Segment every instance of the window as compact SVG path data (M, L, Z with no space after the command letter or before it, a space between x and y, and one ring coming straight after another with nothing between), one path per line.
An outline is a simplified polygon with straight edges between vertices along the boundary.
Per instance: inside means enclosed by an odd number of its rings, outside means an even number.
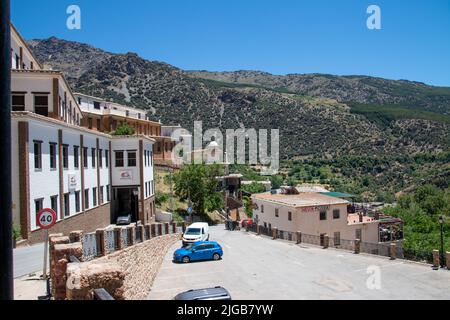
M64 169L68 169L69 167L69 158L68 145L63 145L62 149L63 153L63 167Z
M101 128L101 123L100 119L97 119L96 122L96 127L99 132Z
M83 149L83 162L84 168L88 168L88 149L89 148L85 147Z
M107 150L105 150L105 165L107 169L109 166L109 151Z
M69 193L65 193L67 194L64 194L64 215L65 217L69 217L70 215L70 197Z
M102 168L103 166L103 150L101 149L99 149L99 160L98 158L99 163L99 167Z
M153 166L153 152L150 152L150 156L151 166Z
M100 110L100 103L96 101L94 101L94 109Z
M279 209L275 209L275 217L279 217Z
M42 170L42 142L38 141L34 141L34 162L35 170Z
M79 213L81 211L80 202L80 191L76 191L75 194L75 209L76 213Z
M264 213L264 205L261 205L261 213Z
M136 167L137 161L137 155L136 151L128 151L127 156L128 154L128 167Z
M340 244L340 232L335 232L334 235L334 244L335 246L339 246Z
M92 167L93 168L97 167L96 166L96 150L97 149L93 148L91 150Z
M339 209L335 209L334 211L333 209L333 219L340 219L340 211Z
M57 169L56 153L56 149L57 145L56 143L50 143L50 169L53 170Z
M116 167L124 167L124 152L122 151L117 151L116 153L115 151L116 163Z
M325 211L321 211L320 214L320 220L327 220L327 212Z
M25 111L25 95L21 94L22 95L18 95L14 94L12 97L12 111Z
M16 64L16 68L14 69L20 69L20 58L16 53L15 58L16 56L15 60Z
M79 148L78 146L74 146L74 165L75 169L78 169L79 167Z
M93 119L92 118L88 118L88 128L91 129L92 129L93 125Z
M36 199L35 202L35 207L36 221L39 213L43 208L43 203L44 199L42 198L40 199Z
M99 203L100 205L104 203L104 188L102 185L100 188L99 199Z
M110 198L110 185L106 186L106 197L108 203L111 199Z
M96 187L92 189L93 201L93 207L96 207L97 205L97 189Z
M40 115L48 117L48 96L46 95L35 95L34 97L34 101L35 113Z
M52 196L50 200L51 200L51 208L58 216L58 196L56 195L54 196Z
M288 212L288 221L292 221L292 212Z
M89 189L85 189L85 209L89 209Z

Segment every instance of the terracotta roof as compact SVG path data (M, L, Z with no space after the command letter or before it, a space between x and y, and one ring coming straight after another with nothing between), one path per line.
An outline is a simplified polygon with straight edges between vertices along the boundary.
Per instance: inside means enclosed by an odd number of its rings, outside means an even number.
M291 195L281 194L272 194L269 192L253 195L253 199L260 200L296 207L306 207L326 205L346 204L350 203L347 200L331 197L317 193L303 193Z

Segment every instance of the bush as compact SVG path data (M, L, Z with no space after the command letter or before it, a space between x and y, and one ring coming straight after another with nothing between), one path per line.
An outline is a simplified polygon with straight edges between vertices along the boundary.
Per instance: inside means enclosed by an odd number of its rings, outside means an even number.
M127 124L126 123L121 125L113 132L113 135L118 136L131 136L135 134L135 129Z

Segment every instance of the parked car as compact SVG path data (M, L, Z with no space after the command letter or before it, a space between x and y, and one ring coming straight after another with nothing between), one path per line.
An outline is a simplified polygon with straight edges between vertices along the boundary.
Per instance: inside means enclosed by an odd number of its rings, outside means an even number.
M253 223L253 220L251 219L243 219L241 223L242 228L244 228L248 225L250 227L252 227Z
M173 258L174 262L188 263L192 261L213 260L217 261L221 259L223 255L223 251L221 246L216 242L212 242L200 241L202 242L192 243L187 245L175 251Z
M230 293L226 289L222 287L214 287L216 288L211 288L195 290L190 290L179 294L173 299L176 300L186 301L199 300L232 300Z
M120 216L117 218L116 225L130 225L131 223L131 215L126 215L128 216Z
M187 228L183 236L183 245L194 243L200 241L209 241L209 225L206 223L194 223Z

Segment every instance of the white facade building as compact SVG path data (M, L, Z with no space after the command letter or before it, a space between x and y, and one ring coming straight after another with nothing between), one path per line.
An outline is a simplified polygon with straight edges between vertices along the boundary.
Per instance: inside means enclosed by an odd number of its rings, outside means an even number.
M155 140L146 135L139 134L132 136L115 136L84 127L85 114L62 73L42 68L16 29L12 26L12 81L11 86L12 104L13 208L14 227L20 227L22 238L33 244L42 241L45 233L37 225L37 213L44 208L51 208L57 213L58 221L51 232L58 233L67 233L74 230L82 230L91 232L114 223L119 215L131 214L133 221L150 222L155 219L155 187L153 171L153 147ZM131 109L120 116L127 121L131 119L145 117L145 112ZM104 111L110 112L113 108Z

